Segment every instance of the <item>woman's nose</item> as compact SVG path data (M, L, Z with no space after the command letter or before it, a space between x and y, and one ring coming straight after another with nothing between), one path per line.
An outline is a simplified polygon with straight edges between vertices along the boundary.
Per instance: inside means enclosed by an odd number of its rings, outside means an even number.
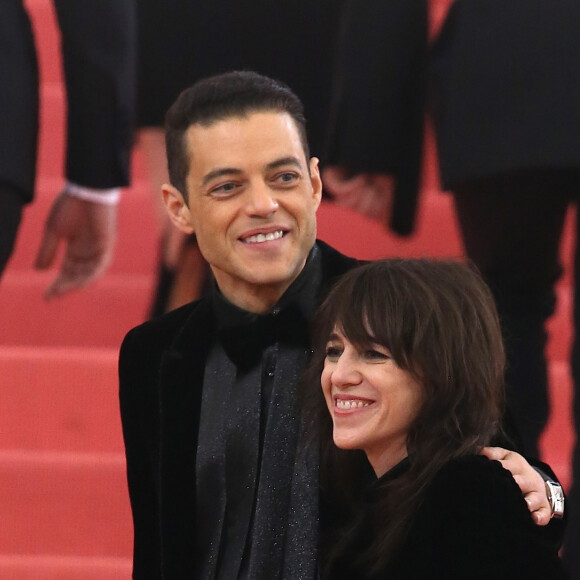
M361 380L361 374L358 367L357 362L352 356L344 352L339 358L332 371L331 380L334 385L339 386L346 386L358 384Z

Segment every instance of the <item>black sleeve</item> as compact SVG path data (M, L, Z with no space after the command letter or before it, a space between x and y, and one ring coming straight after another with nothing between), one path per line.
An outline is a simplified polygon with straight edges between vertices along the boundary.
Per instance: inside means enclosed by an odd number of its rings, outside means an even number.
M136 77L136 28L134 0L100 0L96 2L80 2L76 0L55 0L62 41L62 47L67 94L67 161L66 174L68 179L80 185L95 188L109 188L129 185L129 167L135 103Z
M412 227L418 192L423 144L423 122L426 85L427 37L427 5L425 0L347 0L344 7L342 27L339 37L333 98L326 159L330 165L342 165L357 173L364 172L393 174L397 181L391 226L400 233L409 233Z
M0 78L4 79L3 89L0 93L0 183L9 186L20 194L25 203L32 200L34 190L36 170L38 126L38 75L36 53L32 28L23 1L0 1L0 36L2 44L0 50Z

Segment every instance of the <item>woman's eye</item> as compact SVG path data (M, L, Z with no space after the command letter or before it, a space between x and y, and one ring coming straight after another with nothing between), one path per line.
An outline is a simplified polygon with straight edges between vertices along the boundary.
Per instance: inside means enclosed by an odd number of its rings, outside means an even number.
M338 347L334 347L330 346L326 348L326 358L332 359L336 359L340 357L342 351Z
M368 360L382 361L391 358L389 354L375 349L368 349L364 354L365 358Z

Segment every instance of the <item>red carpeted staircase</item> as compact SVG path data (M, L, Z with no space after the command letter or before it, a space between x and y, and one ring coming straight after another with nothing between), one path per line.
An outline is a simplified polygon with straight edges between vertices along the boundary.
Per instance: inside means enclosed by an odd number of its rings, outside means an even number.
M38 189L35 203L27 209L14 256L0 286L0 578L10 580L118 580L130 578L132 541L131 519L126 489L121 431L118 413L116 365L119 344L126 331L144 319L149 302L156 259L155 223L150 193L146 187L144 165L138 150L134 156L134 185L124 193L120 209L119 238L115 261L106 276L89 289L47 304L41 294L54 273L43 274L33 271L32 265L49 205L62 183L64 99L56 28L50 0L28 0L40 54L42 98ZM325 204L319 212L319 235L342 251L365 258L388 256L461 256L461 248L449 198L438 191L433 145L428 150L418 232L406 241L390 236L379 224ZM559 286L559 310L550 324L552 338L549 346L553 416L542 443L546 458L567 484L572 433L569 425L570 381L566 360L571 332L569 276L565 276ZM568 231L563 246L563 259L568 268L571 245ZM441 19L445 2L439 1L435 20Z

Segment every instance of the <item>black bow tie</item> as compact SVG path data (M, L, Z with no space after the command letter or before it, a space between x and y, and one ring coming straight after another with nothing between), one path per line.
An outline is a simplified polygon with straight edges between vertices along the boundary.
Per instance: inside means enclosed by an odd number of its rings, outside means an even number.
M271 345L278 343L309 348L309 322L301 311L296 306L290 306L279 311L277 309L266 315L255 315L247 318L242 324L220 329L219 337L228 356L237 367L243 369L252 367L261 360L264 350Z

